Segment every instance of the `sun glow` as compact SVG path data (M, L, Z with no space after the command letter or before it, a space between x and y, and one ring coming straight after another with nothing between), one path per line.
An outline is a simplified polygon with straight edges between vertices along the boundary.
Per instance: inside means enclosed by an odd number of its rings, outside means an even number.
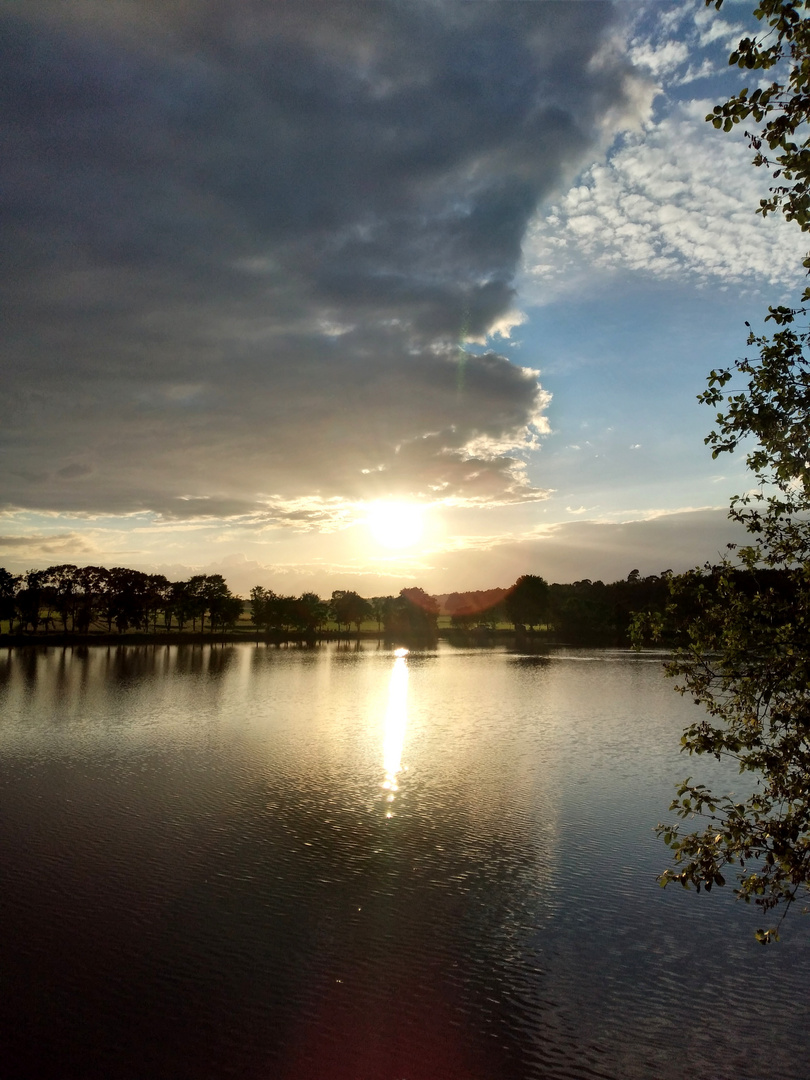
M374 539L382 545L391 548L403 548L412 546L420 540L423 532L423 511L419 505L411 503L377 502L369 508L367 522Z

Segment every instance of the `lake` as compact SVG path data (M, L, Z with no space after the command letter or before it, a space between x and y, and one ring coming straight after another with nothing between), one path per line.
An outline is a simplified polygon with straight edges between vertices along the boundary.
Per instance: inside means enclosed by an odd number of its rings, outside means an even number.
M8 1077L290 1080L518 1080L533 1078L795 1080L808 1075L810 926L798 908L788 919L781 944L764 949L752 937L764 920L722 888L707 896L656 885L668 855L652 830L667 814L675 783L690 773L732 791L740 778L711 761L681 757L678 738L696 712L661 674L661 656L555 648L540 654L450 647L404 655L368 642L303 649L247 645L4 650L0 654L0 1074Z

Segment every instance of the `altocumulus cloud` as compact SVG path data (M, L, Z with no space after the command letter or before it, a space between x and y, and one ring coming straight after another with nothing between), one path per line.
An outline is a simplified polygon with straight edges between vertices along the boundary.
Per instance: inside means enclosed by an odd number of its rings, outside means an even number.
M172 517L295 514L340 515L342 502L390 494L484 504L543 497L527 480L520 452L543 429L546 399L533 369L517 367L493 350L479 356L461 346L486 337L514 309L513 277L528 223L538 207L639 112L643 83L612 46L615 13L609 4L481 3L262 3L237 0L159 4L107 0L65 5L0 3L0 165L6 222L2 282L6 298L0 499L7 506L94 513L153 512Z
M542 212L528 230L525 269L538 301L546 301L597 268L609 271L630 271L667 279L682 279L715 287L731 284L766 284L784 289L795 287L806 246L801 233L775 214L764 219L752 213L762 194L762 179L751 166L751 151L741 139L723 141L704 119L714 100L698 100L676 105L669 114L640 134L627 135L605 163L592 164L561 200Z
M590 164L561 198L542 208L529 226L525 246L523 291L526 299L541 304L594 283L597 276L637 274L711 288L726 288L730 285L759 289L764 284L787 292L798 284L806 246L801 234L778 214L763 218L754 213L769 180L750 166L753 152L740 129L732 136L719 135L704 119L716 102L739 87L740 77L735 68L729 82L727 55L742 37L758 28L720 18L703 4L663 3L650 8L640 6L634 23L630 20L628 56L658 84L656 108L637 131L627 132L615 142L605 160ZM714 76L713 97L690 97L696 82Z

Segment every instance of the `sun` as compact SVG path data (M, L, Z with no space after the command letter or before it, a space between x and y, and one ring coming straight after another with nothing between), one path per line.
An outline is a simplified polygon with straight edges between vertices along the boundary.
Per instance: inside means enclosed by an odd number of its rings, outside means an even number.
M404 548L412 546L420 540L423 532L423 512L421 507L415 503L393 502L378 502L371 505L368 512L367 523L374 539L381 545L391 548Z

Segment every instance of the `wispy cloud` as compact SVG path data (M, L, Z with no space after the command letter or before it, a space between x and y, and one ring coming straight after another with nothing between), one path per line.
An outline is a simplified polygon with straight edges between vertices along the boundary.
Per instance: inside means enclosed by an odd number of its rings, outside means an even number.
M21 559L26 560L33 565L37 560L46 559L50 561L61 556L66 557L70 562L77 558L86 561L99 553L99 549L88 535L76 532L67 533L36 533L28 535L0 535L0 550L3 558L17 561Z

